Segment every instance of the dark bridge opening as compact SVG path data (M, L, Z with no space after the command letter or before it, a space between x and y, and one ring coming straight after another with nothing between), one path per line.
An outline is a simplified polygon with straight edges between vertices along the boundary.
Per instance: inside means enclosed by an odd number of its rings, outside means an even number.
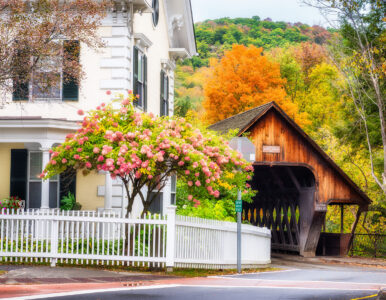
M315 191L315 177L311 170L306 167L300 166L277 166L255 165L254 176L251 182L251 186L258 191L252 203L243 203L243 209L244 218L248 220L252 225L270 228L272 235L272 250L282 250L299 253L304 245L312 220L312 212L314 203Z

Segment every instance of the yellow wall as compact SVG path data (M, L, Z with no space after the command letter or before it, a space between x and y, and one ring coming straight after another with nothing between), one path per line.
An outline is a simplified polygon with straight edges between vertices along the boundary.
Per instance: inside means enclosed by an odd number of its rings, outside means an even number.
M11 196L9 195L10 189L10 179L11 149L23 149L25 144L21 143L0 143L0 199L2 199Z
M77 172L76 187L76 201L82 205L82 210L94 210L99 207L104 207L104 197L97 197L97 189L98 185L105 185L105 175L93 172L86 176L83 175L81 171Z

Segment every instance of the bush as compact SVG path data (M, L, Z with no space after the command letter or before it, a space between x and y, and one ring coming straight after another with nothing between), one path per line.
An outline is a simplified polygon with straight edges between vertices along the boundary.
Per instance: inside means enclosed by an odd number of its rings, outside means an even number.
M1 200L0 201L0 208L1 210L10 209L18 209L22 207L22 200L18 197L14 197L10 196L12 197L5 198Z
M76 203L75 195L70 192L68 192L67 196L62 197L60 204L61 204L60 206L61 210L80 210L81 208L81 204L77 202Z

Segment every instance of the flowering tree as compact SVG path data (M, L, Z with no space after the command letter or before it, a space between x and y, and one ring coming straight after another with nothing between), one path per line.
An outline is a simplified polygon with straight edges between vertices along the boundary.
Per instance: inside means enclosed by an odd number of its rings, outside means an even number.
M212 132L202 132L182 118L155 117L155 115L136 111L132 104L136 97L130 92L128 97L113 101L107 105L103 103L94 110L90 111L84 118L81 126L75 134L69 134L63 144L51 150L52 154L50 161L41 175L44 179L60 173L69 168L80 170L86 175L93 170L109 172L113 178L119 177L125 185L128 198L127 215L131 212L134 201L137 195L141 200L144 208L143 214L147 212L150 205L165 186L168 177L174 174L187 183L189 192L188 199L199 205L198 198L220 198L220 191L225 180L231 188L244 190L244 200L250 199L252 193L245 181L251 178L249 174L253 169L252 165L242 159L241 154L231 149L225 139ZM83 111L77 112L82 115Z

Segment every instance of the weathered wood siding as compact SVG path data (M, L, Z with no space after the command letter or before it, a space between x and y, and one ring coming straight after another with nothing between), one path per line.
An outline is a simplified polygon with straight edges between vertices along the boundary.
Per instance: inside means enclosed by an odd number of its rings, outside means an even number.
M306 139L297 132L275 111L271 110L256 123L250 130L250 137L256 147L256 154L255 159L257 163L264 164L308 165L315 174L317 194L317 202L325 203L332 202L348 203L350 202L363 203L361 196L351 187L347 183L338 172L329 165L325 158L312 148ZM280 153L263 153L263 145L274 146L280 146Z

